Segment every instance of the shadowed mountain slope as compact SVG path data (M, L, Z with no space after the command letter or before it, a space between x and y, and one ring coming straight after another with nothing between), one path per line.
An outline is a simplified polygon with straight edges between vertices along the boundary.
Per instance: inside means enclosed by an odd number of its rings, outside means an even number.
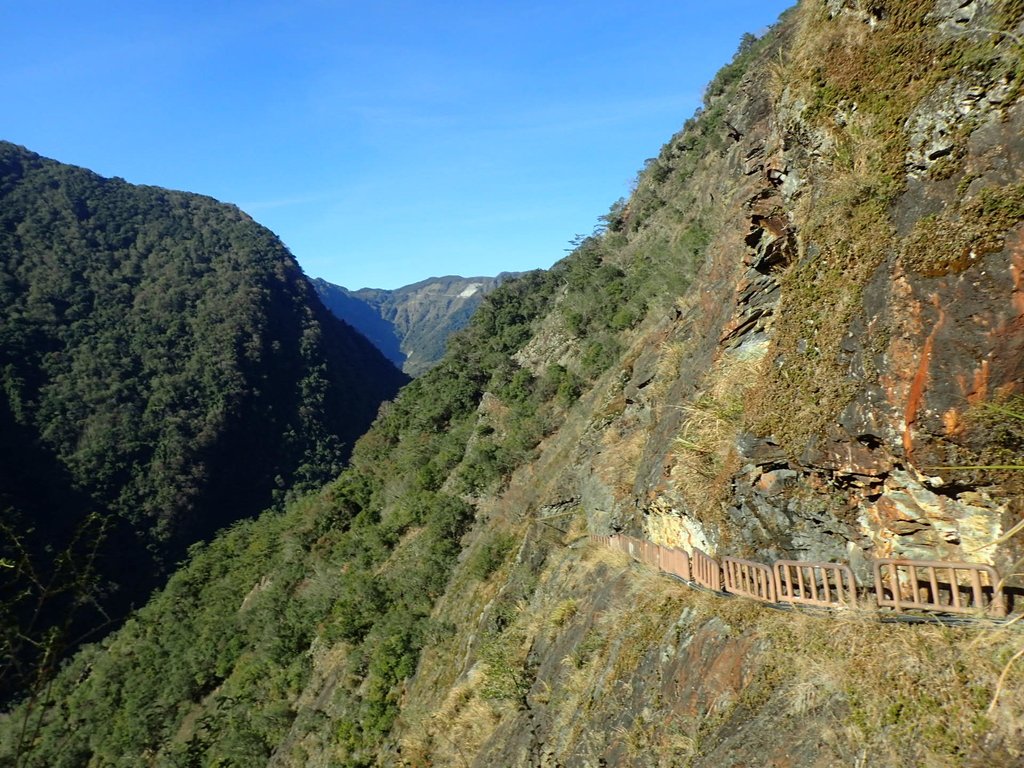
M14 144L0 143L0 555L3 559L4 654L35 656L30 643L66 620L76 602L85 606L67 628L81 634L117 617L164 578L189 545L238 520L256 515L290 488L315 487L338 473L354 442L405 379L368 342L325 310L292 257L274 235L237 209L202 196L132 185L40 157Z

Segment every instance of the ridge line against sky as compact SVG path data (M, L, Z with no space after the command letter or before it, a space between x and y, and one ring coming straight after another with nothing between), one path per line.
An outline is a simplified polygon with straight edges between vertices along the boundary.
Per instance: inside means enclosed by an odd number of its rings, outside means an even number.
M187 190L236 204L283 238L307 273L350 288L398 288L438 274L487 275L549 266L561 257L576 233L588 233L616 199L628 195L632 178L699 106L704 85L732 56L744 32L762 33L792 1L760 0L693 2L389 2L362 3L334 0L208 0L204 2L13 0L0 8L6 41L0 53L0 81L8 101L0 136L49 157L138 183Z

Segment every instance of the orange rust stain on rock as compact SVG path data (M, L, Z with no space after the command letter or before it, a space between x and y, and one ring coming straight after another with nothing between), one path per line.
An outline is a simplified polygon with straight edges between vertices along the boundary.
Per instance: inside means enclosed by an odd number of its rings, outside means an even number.
M1024 234L1018 233L1015 238L1016 242L1011 245L1011 258L1010 271L1013 282L1011 299L1018 318L1024 315Z
M946 434L950 436L956 435L962 432L963 428L963 423L959 414L955 408L951 408L943 414L943 421Z
M983 360L979 369L975 369L971 390L965 394L969 403L974 404L986 401L988 394L989 384L990 364L988 360Z
M938 312L938 319L925 341L918 364L917 370L912 380L904 413L904 423L903 444L905 455L909 458L913 449L912 429L916 419L927 383L929 369L935 337L945 321L945 314L942 309L937 295L932 295L932 302Z

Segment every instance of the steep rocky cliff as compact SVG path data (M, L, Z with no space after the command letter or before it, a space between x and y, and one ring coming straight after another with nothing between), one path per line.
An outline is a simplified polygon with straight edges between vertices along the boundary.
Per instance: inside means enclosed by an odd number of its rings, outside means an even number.
M452 765L798 765L1017 764L1024 744L1007 699L1020 699L1020 672L1010 669L1011 690L994 697L994 682L1020 640L851 619L802 618L685 592L584 547L579 553L552 545L543 512L560 501L581 516L573 532L628 530L656 541L769 562L778 557L847 561L866 579L868 557L898 556L994 563L1006 574L1020 569L1020 537L1004 538L1023 513L1019 472L971 468L1021 464L1022 310L1024 104L1020 100L1022 8L998 3L807 3L780 25L779 46L749 66L734 92L710 100L702 121L719 111L727 143L693 161L693 130L674 138L647 171L622 223L640 236L653 222L631 222L646 196L658 197L660 216L704 217L713 233L696 281L670 311L649 316L617 365L584 397L585 404L492 509L495 517L537 515L504 585L478 588L477 604L467 609L464 594L451 592L438 612L476 621L478 636L426 655L409 693L407 751ZM516 706L493 707L487 680L502 672L485 643L506 642L503 661L518 670ZM541 365L559 332L554 324L523 351L525 364ZM514 592L531 557L545 563L529 598ZM502 600L516 600L511 625L494 632Z
M337 483L278 518L228 536L197 557L129 633L78 659L54 685L52 707L13 713L6 723L32 724L28 754L139 755L167 761L233 759L244 745L250 764L459 766L1018 765L1024 755L1024 683L1017 626L885 623L875 612L801 613L693 590L590 543L587 535L624 531L655 541L768 562L778 557L845 561L864 580L870 559L891 554L995 564L1020 610L1022 399L1024 212L1023 4L977 0L804 0L757 43L745 46L709 86L704 109L642 170L633 196L601 218L606 226L552 270L509 282L489 297L440 365L408 387L358 446L352 467ZM160 638L181 620L170 608L183 595L207 612L215 593L228 610L211 626L187 618L205 640L184 655ZM180 676L180 692L146 694L142 655ZM112 703L112 689L153 705ZM257 622L272 606L288 606L271 625ZM216 654L200 650L230 637Z
M872 620L799 617L685 591L584 545L576 534L625 530L656 541L768 562L780 557L851 562L859 578L869 580L868 558L895 556L990 563L1013 574L1023 555L1020 536L1005 536L1022 518L1021 478L1024 213L1024 103L1020 101L1022 10L1018 3L803 3L731 89L710 99L698 123L670 141L641 178L637 192L605 237L609 260L671 220L702 221L711 234L694 282L672 307L654 312L624 343L625 351L502 494L481 504L494 521L513 520L523 547L494 580L471 588L456 580L436 613L472 631L426 652L407 692L401 753L410 765L1015 765L1024 746L1010 700L1021 701L1021 671L1010 667L998 696L995 682L1021 641L998 633L882 625ZM551 318L518 357L529 368L572 361L572 336ZM702 121L713 121L722 140L694 157Z

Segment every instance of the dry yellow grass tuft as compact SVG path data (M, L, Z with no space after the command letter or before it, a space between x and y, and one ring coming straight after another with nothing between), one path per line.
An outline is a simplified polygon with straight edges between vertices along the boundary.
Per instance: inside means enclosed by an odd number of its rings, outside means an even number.
M419 728L409 733L402 741L403 753L412 765L436 765L469 766L474 756L500 720L500 715L494 705L480 696L483 673L482 667L474 667L463 681L452 687L440 708Z
M683 362L690 351L692 344L687 340L666 343L661 347L653 381L647 388L650 400L657 405L663 403L666 396L679 377Z
M745 424L744 405L747 395L757 381L763 354L743 355L730 354L721 356L707 376L708 386L704 394L691 404L679 406L685 411L686 420L675 442L673 453L674 462L670 476L673 484L686 506L686 512L708 527L718 527L724 520L724 501L729 493L729 480L738 467L735 441Z
M869 756L871 765L960 765L969 755L976 755L997 744L1009 760L1024 760L1019 717L1024 705L1024 668L1016 663L1023 654L1021 635L1013 630L914 624L885 624L872 615L843 612L824 616L772 610L747 600L717 600L718 606L706 606L739 631L751 632L764 644L763 667L743 698L766 706L769 699L782 703L784 717L805 718L827 710L844 713L838 729L832 736L837 754Z
M607 449L593 461L595 472L600 474L619 497L627 497L633 492L637 468L648 438L647 432L639 429L629 431L621 430L617 424L608 428L602 435L602 445Z

